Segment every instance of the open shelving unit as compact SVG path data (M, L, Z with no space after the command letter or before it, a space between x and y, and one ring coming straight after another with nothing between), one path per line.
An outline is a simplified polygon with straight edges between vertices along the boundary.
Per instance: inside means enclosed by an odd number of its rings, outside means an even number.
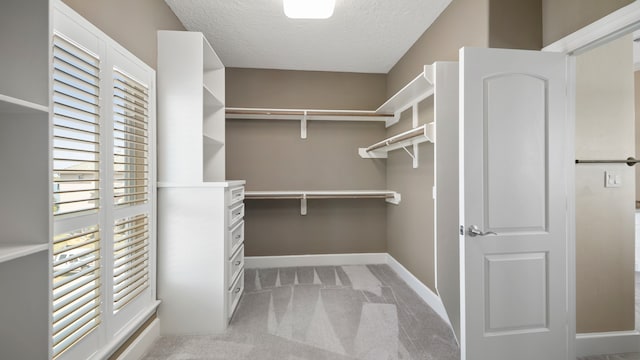
M159 151L158 192L158 241L161 245L158 250L158 295L162 303L158 311L163 322L161 334L218 334L225 330L242 294L243 282L244 181L228 181L225 176L225 67L203 35L197 32L179 31L158 31L158 147Z
M401 202L401 194L397 192L388 190L338 190L326 191L304 190L297 190L293 191L245 191L245 199L264 200L288 200L286 199L300 200L301 210L301 215L307 215L307 200L314 199L384 199L389 203L397 205Z
M252 119L269 120L291 120L300 121L301 125L301 139L307 139L307 121L381 121L387 123L394 119L394 115L373 111L343 110L280 109L258 108L234 108L228 107L226 110L226 119L243 119L248 120Z
M50 0L5 0L0 12L0 45L4 49L0 53L0 118L0 213L0 287L0 359L49 359L49 331L50 327L49 302L51 287L49 274L51 227L51 170L49 104L50 23Z
M165 182L173 183L225 181L225 120L224 116L225 102L225 67L202 34L193 32L160 31L158 37L163 40L160 44L159 52L163 54L163 76L158 77L158 88L162 88L167 95L165 100L158 102L159 123L158 140L158 156L160 164L158 178ZM178 118L182 121L164 121L164 118ZM170 60L168 55L174 55Z

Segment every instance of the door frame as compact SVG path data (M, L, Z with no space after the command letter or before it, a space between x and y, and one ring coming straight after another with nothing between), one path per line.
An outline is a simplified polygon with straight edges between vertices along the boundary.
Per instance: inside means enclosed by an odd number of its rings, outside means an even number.
M574 163L575 155L575 104L576 94L575 87L576 81L575 72L576 56L619 37L640 29L640 1L636 1L615 11L610 14L543 48L542 51L559 52L568 54L568 95L566 151L565 153L567 164ZM569 247L568 248L569 297L570 321L569 326L570 332L576 335L576 340L568 346L576 356L597 355L605 353L624 352L635 352L640 351L640 334L637 330L606 333L586 334L576 334L576 256L575 195L567 197ZM568 194L575 194L575 167L569 165L566 170L567 190Z

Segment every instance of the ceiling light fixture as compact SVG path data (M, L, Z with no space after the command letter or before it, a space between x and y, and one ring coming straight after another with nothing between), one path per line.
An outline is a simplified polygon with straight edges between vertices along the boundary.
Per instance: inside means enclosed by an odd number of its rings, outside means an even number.
M294 19L327 19L333 15L335 4L335 0L283 0L284 12L287 17Z

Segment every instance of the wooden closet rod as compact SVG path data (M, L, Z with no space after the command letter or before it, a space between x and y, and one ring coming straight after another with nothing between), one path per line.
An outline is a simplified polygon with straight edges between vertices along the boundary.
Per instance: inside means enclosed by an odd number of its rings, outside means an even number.
M355 195L357 194L349 195L304 195L306 194L298 195L264 195L246 194L245 192L245 198L248 199L288 199L299 200L304 198L309 199L380 199L395 198L394 194L375 194Z
M576 164L591 163L624 163L628 165L629 166L633 166L637 163L640 162L640 160L638 160L633 157L629 157L629 158L622 160L580 160L576 159L575 162Z
M307 116L352 116L389 117L393 116L393 114L378 114L372 111L348 110L306 110L294 109L290 110L284 109L252 109L228 108L225 111L227 115L264 115L268 116L287 115L305 116L305 112Z
M425 131L426 124L421 126L400 134L396 135L372 145L365 149L368 152L373 151L377 149L397 143L406 140L422 135L424 135Z

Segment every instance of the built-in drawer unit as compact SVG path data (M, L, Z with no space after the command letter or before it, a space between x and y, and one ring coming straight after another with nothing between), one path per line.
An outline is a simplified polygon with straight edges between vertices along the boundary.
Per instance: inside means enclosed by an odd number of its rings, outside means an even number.
M243 269L244 265L244 246L241 246L233 256L229 259L228 272L229 276L228 277L228 283L232 283L238 275Z
M228 291L228 310L227 314L229 319L231 318L239 302L242 293L244 289L244 270L241 270L240 274L237 277Z
M228 191L227 196L228 196L227 201L228 206L232 206L238 203L243 201L245 196L244 193L244 187L237 187Z
M233 226L244 217L244 203L240 203L228 209L229 213L229 221L228 226L231 227Z
M228 257L234 256L233 255L243 243L244 239L244 220L242 220L232 228L229 232L228 238L229 244L228 249L229 249L228 253Z
M245 210L243 201L245 195L244 186L238 186L229 189L226 193L226 209L227 213L226 218L227 222L226 249L225 260L227 261L226 268L227 309L227 318L231 318L243 293L244 285L243 275L244 273L244 214Z

